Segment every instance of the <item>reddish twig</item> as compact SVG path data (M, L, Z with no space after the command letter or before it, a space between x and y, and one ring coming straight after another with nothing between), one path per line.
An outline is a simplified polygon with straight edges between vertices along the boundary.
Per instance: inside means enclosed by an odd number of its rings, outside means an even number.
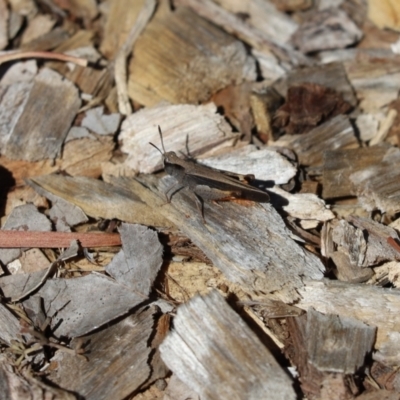
M0 248L23 248L27 247L50 248L65 248L70 246L72 240L78 240L82 247L102 247L117 246L121 245L120 235L116 233L90 233L62 232L50 232L28 231L8 231L0 231Z

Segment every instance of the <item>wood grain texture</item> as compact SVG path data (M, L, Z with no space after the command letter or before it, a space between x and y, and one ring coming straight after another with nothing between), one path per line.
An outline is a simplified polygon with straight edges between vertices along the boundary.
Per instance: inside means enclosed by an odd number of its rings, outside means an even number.
M397 365L400 361L400 325L398 316L400 312L400 290L383 288L362 284L352 284L344 282L330 281L325 279L321 281L306 282L304 287L299 290L301 297L300 301L296 303L297 307L307 310L311 307L320 312L355 318L372 327L377 327L377 334L374 349L373 358L387 365Z
M207 400L232 399L237 400L246 398L255 400L267 397L272 400L295 399L296 395L291 385L290 379L275 360L269 351L238 315L228 305L219 293L214 291L203 297L197 296L187 303L179 307L174 323L174 330L169 334L160 347L161 355L164 361L183 382L198 393L202 399Z
M128 88L130 97L136 101L147 106L154 105L163 100L176 104L183 103L197 104L208 100L212 94L234 82L239 84L244 80L256 80L255 61L247 55L244 45L233 37L202 18L186 7L178 7L171 13L168 3L162 2L159 6L153 18L135 44L133 51L134 55L129 65L129 84Z
M185 189L173 195L171 203L165 204L165 191L176 182L172 177L166 177L159 181L153 176L143 176L140 183L134 180L115 180L115 184L130 186L133 192L176 226L200 248L212 262L231 281L240 285L243 290L255 296L259 293L274 293L274 296L287 301L297 298L297 288L303 285L302 278L321 279L325 268L318 258L301 247L293 240L281 217L270 204L260 204L252 202L222 202L218 205L204 201L205 224L203 221L192 194Z
M16 124L7 143L4 154L9 158L18 159L24 159L30 161L35 161L43 159L54 158L60 153L63 142L66 137L71 124L81 104L77 88L70 82L65 80L57 73L48 69L43 69L36 77L23 111Z

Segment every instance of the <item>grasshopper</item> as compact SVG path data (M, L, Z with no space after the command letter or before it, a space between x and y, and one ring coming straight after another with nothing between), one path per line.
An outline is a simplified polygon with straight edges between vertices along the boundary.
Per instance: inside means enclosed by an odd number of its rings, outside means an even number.
M260 202L269 202L269 194L244 182L254 179L254 175L242 175L227 171L216 169L199 164L194 160L188 157L185 159L178 157L176 153L172 151L166 152L164 145L161 128L158 126L159 133L163 152L151 142L150 144L158 150L162 155L165 171L177 180L177 184L168 189L165 194L169 203L172 198L172 196L184 188L189 188L194 195L195 200L204 222L204 216L203 201L207 200L215 202L236 199L245 199Z

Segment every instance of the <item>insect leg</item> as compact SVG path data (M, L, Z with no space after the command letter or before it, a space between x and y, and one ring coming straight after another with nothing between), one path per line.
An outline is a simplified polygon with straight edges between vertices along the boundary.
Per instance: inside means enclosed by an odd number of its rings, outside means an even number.
M179 183L177 183L168 189L165 193L166 198L168 203L170 203L173 196L174 195L178 192L184 188L184 186ZM167 194L172 193L169 195Z

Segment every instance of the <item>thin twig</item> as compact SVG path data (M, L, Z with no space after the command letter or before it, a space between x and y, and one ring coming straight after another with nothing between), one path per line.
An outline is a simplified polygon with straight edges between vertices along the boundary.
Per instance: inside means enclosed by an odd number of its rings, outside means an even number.
M21 248L28 247L51 248L65 248L70 246L72 240L78 240L82 247L104 247L117 246L121 245L120 235L116 233L86 233L64 232L49 232L27 231L0 231L0 248Z
M88 65L88 60L68 55L62 53L58 53L42 51L23 51L25 52L17 51L12 51L8 52L0 52L0 65L6 62L22 59L33 58L52 59L67 62L71 62L80 66L85 67Z

